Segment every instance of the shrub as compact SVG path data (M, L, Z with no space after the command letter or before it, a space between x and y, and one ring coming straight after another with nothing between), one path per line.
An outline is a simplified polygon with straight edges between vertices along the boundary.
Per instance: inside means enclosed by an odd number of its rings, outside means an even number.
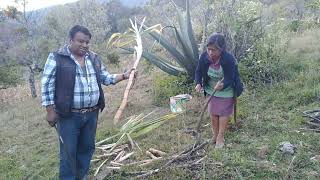
M113 51L113 52L108 53L107 56L108 63L118 66L120 61L120 59L119 61L120 57L117 53Z
M21 67L17 66L3 66L5 67L0 67L0 88L5 88L9 86L13 86L16 85L22 81L21 71Z
M156 105L162 105L169 104L169 98L176 95L180 94L191 93L193 89L194 85L192 82L188 81L188 77L185 75L176 76L161 74L156 74L154 78L153 79L153 103Z
M285 69L286 68L285 64L282 59L286 58L286 53L285 48L287 47L282 47L277 43L276 39L262 39L256 42L253 50L250 51L247 55L241 62L239 66L239 70L243 80L247 85L252 86L259 84L272 84L273 82L277 82L282 80L286 78L287 76Z

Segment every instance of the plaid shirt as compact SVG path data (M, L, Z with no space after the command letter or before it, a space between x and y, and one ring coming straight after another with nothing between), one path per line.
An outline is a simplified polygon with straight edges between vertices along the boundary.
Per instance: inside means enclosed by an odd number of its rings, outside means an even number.
M85 57L85 69L81 67L79 63L75 59L73 55L71 54L68 45L61 49L70 56L72 60L74 60L76 64L76 70L73 108L79 109L83 108L92 107L97 105L100 95L93 64L92 64L88 54ZM54 57L53 53L50 53L47 59L44 69L43 75L41 80L42 86L42 106L54 105L55 81L56 65L56 61ZM101 80L102 84L106 85L115 84L116 80L115 78L116 74L111 74L108 72L103 64L101 64Z

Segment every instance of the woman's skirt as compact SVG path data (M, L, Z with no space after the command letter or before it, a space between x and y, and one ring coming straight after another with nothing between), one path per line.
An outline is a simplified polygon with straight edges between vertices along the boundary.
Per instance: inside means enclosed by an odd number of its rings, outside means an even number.
M234 110L234 98L232 97L228 98L220 97L212 97L208 105L208 110L210 114L211 115L222 116L226 117L227 116L233 115L232 114Z

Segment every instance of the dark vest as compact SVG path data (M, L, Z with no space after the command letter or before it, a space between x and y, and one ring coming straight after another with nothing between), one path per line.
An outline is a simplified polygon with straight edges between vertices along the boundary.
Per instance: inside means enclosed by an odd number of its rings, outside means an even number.
M54 96L55 108L57 113L62 116L66 116L70 115L71 109L73 104L74 94L75 81L76 71L76 64L73 59L68 56L60 54L56 52L54 54L56 62L56 71L55 92ZM104 95L101 85L101 80L100 76L101 72L101 60L95 55L90 55L90 59L94 67L96 73L96 77L99 88L100 94L98 102L99 109L103 110L105 106L105 102Z

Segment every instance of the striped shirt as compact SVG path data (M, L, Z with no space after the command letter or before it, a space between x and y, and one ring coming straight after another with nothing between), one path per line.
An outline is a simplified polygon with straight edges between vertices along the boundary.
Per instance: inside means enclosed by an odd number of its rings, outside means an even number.
M74 60L76 64L75 86L74 91L73 108L78 109L92 107L98 104L99 96L100 96L99 89L94 68L94 66L89 58L88 53L85 57L85 65L82 69L80 65L76 60L74 56L70 52L69 48L66 45L64 48L70 56L72 60ZM54 105L55 81L56 65L56 61L54 57L53 53L50 53L47 59L44 69L43 75L41 80L42 86L42 106ZM101 78L101 83L105 85L116 84L116 74L111 74L108 72L103 64L101 64L101 72L100 76Z

